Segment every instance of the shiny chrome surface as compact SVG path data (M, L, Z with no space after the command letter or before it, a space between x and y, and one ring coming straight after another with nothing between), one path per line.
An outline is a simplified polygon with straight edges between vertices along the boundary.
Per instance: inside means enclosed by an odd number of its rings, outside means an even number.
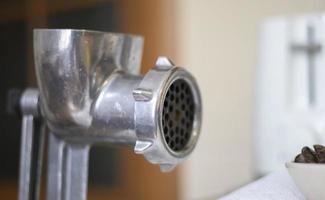
M194 149L200 134L202 115L202 107L201 98L198 86L193 76L188 72L182 68L178 67L175 67L171 61L164 57L159 57L154 68L147 73L135 91L134 96L136 100L135 107L135 127L138 139L135 148L135 152L139 154L143 154L147 159L150 162L154 164L160 164L161 171L170 171L179 163L183 161ZM191 133L189 142L183 150L177 152L170 149L166 143L163 136L163 131L161 115L166 94L169 87L174 81L180 79L181 79L187 82L190 86L193 94L195 106L194 114L193 128ZM142 100L145 98L139 98L139 94L143 94L143 96L150 96L150 100Z
M170 171L193 151L199 137L202 118L202 105L199 89L193 76L183 68L177 67L166 57L159 57L151 70L143 76L139 73L142 51L143 41L141 37L121 34L81 30L36 29L34 33L34 48L35 64L40 96L41 116L47 124L50 130L49 141L47 199L52 200L86 200L87 186L87 178L89 150L94 143L104 143L110 145L122 145L132 147L137 154L143 154L149 162L160 165L161 171ZM187 84L193 96L194 107L193 111L194 115L191 126L189 139L184 148L177 151L172 150L166 142L163 131L162 122L162 114L166 95L171 85L177 80L181 80Z
M115 71L121 70L126 71L131 74L138 74L141 60L143 42L142 37L82 30L74 30L36 29L34 32L34 50L36 71L42 102L42 109L51 128L58 133L69 133L88 129L91 125L93 120L90 111L92 103L97 97L101 88L106 84L110 75Z

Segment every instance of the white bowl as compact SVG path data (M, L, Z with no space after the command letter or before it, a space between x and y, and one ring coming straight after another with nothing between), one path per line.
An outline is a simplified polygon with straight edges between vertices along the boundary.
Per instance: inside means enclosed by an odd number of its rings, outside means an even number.
M288 162L286 165L287 168L289 173L295 182L298 187L308 200L321 200L325 199L325 164L302 163L300 163Z

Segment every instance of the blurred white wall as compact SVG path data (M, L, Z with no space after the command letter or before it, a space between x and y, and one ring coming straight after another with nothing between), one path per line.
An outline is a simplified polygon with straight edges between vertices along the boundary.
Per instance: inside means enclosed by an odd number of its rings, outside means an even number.
M299 0L177 0L177 19L178 45L178 58L176 63L186 66L195 74L201 87L204 106L203 127L200 141L195 152L183 166L181 177L182 199L213 199L234 189L254 179L252 149L252 117L254 106L254 94L255 72L257 60L258 27L262 20L270 16L283 15L325 10L325 1Z

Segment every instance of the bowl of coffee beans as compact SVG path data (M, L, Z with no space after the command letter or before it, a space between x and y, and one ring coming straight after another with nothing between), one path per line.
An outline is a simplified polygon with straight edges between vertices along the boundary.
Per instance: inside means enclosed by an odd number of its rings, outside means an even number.
M301 153L296 156L293 162L286 163L286 168L298 187L308 200L316 200L325 199L325 147L317 144L312 147L314 148L304 147L302 148Z

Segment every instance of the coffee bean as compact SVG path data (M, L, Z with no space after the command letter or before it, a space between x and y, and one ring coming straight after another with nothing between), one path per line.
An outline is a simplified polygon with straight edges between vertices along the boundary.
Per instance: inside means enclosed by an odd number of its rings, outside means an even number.
M318 157L318 162L321 163L325 163L325 147L321 145L314 145L314 150L315 148L317 159Z
M325 163L325 147L317 144L313 146L315 150L315 151L310 148L306 146L302 148L301 154L298 154L295 158L294 162L301 163Z
M299 163L306 163L305 157L301 154L298 154L295 158L294 162Z
M316 154L313 150L306 146L305 147L304 146L302 150L302 154L305 158L305 161L308 163L317 163L318 161Z

